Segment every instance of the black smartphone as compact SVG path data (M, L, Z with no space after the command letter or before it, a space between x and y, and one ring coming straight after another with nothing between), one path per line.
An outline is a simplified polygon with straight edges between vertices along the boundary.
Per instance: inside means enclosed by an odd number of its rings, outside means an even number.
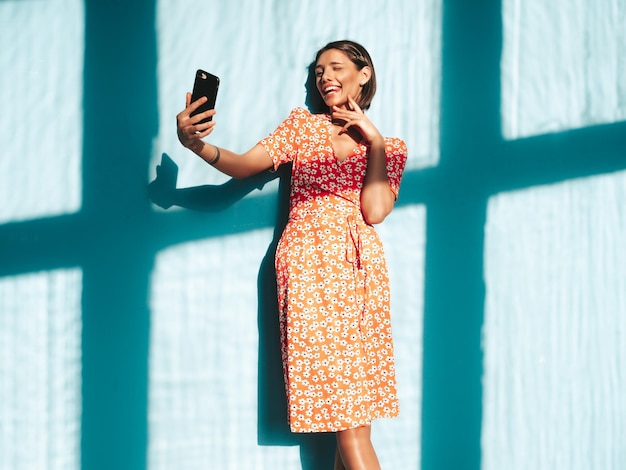
M207 96L207 101L192 113L191 116L201 113L208 110L214 109L220 80L217 76L200 69L196 71L191 101L192 103L203 96ZM199 122L204 123L213 119L210 117Z

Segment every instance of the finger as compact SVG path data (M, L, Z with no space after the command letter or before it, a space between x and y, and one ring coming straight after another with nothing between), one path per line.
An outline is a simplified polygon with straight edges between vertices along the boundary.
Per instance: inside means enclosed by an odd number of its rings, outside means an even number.
M350 127L354 125L356 121L350 120L346 122L342 128L339 133L342 134L348 132Z
M191 113L201 106L203 104L208 100L208 98L204 96L202 96L197 100L193 102L188 105L188 108L190 112Z
M349 97L349 102L352 109L357 112L361 113L362 111L355 99L351 97Z
M340 108L336 106L333 106L333 115L339 118L344 119L351 118L349 117L353 116L354 111L348 109Z
M196 124L193 126L195 133L202 132L208 128L215 126L215 121L211 120L203 123Z
M197 135L198 138L203 138L207 136L213 132L213 127L211 127L203 131L198 134Z
M216 115L216 111L213 109L201 113L197 114L190 118L190 120L191 124L196 125L205 119ZM208 121L209 124L213 121Z
M179 125L183 124L197 108L203 104L207 99L206 97L202 97L191 104L191 95L188 91L186 94L186 106L184 110L180 112L177 116L177 120L179 123Z
M188 137L191 139L201 139L207 136L212 133L215 125L214 121L206 124L208 126L203 125L199 126L192 126L192 134Z

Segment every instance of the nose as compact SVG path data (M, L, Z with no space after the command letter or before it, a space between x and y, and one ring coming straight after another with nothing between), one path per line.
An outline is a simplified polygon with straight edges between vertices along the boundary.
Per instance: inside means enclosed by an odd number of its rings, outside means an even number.
M321 83L325 82L330 81L332 77L331 78L330 74L328 70L323 70L321 75L320 77L320 81Z

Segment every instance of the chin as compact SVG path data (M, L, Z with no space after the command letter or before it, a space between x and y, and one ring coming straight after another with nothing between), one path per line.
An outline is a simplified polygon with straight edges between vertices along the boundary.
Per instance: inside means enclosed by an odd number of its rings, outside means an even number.
M329 107L330 108L334 106L341 107L345 106L347 104L347 100L330 100L326 103Z

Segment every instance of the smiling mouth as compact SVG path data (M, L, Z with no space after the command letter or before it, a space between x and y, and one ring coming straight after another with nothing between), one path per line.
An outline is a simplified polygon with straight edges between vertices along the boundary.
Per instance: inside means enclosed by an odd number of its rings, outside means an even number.
M340 88L336 86L328 86L330 87L325 87L322 91L322 92L324 96L328 96L335 93L339 92Z

